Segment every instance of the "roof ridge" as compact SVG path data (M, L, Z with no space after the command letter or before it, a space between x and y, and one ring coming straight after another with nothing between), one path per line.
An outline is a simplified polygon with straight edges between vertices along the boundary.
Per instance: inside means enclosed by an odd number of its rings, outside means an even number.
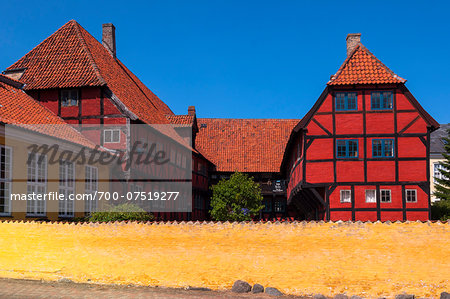
M396 74L388 67L379 59L366 47L362 44L360 43L361 48L367 52L379 63L385 68L385 70L389 72L392 76L401 81L404 81L401 83L405 83L407 80L401 77Z
M124 66L119 59L115 58L114 58L116 62L126 74L133 82L140 91L144 96L152 105L156 110L160 110L159 109L151 99L149 99L149 98L139 85L130 75L124 67Z
M89 48L86 43L82 34L81 35L80 26L84 31L84 29L79 23L74 20L71 20L72 24L75 25L77 36L83 48L86 52L86 54L91 65L96 75L99 80L103 85L107 85L106 81L102 77L98 67L91 53Z
M328 85L336 81L355 54L360 48L363 51L372 58L387 72L396 80L397 80L401 83L405 83L407 80L401 77L396 74L379 59L360 42L358 42L356 46L344 61L336 73L333 75L331 77L327 84Z
M257 120L264 121L270 121L274 120L279 121L296 121L301 119L291 118L196 118L199 120L203 119L208 120L252 120L252 121L254 120L259 121Z

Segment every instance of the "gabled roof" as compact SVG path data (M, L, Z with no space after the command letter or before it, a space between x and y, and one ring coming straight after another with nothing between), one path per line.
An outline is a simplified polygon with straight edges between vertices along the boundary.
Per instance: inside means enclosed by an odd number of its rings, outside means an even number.
M129 70L117 59L113 58L103 45L99 42L80 25L76 21L71 20L42 42L18 61L9 67L6 72L24 68L24 72L20 79L25 85L25 90L57 88L66 88L90 86L107 86L123 105L143 122L151 124L168 124L165 114L173 114L169 107L154 94Z
M327 85L344 85L367 84L381 84L404 83L407 81L400 77L393 72L378 59L365 47L360 43L359 43L345 61L334 76L333 75Z
M228 172L240 171L241 172L279 172L279 168L285 147L290 134L292 130L299 120L287 119L222 119L200 118L197 120L199 128L199 132L196 138L196 147L205 157L216 165L217 171Z
M448 137L448 132L446 131L450 129L450 124L441 124L439 129L431 133L430 144L430 152L436 154L444 153L445 152L444 143L442 140L443 137Z
M29 96L22 90L10 83L11 79L5 76L0 74L0 122L4 124L8 124L23 128L73 143L91 148L95 148L95 144L85 137L74 128L52 112Z

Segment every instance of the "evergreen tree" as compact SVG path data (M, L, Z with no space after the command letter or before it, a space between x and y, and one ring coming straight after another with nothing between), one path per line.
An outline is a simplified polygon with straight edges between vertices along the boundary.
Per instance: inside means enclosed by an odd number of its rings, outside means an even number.
M443 178L436 178L435 188L435 192L432 194L437 198L444 200L450 200L450 129L447 130L448 136L441 139L443 140L445 152L443 154L444 160L438 163L443 167L438 170Z

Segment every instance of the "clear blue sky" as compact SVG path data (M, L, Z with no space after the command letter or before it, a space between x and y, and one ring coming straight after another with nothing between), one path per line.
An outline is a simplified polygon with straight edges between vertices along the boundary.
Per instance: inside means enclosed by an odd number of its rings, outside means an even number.
M312 106L324 88L331 74L336 72L346 55L345 36L351 32L362 32L362 43L397 74L408 80L407 86L430 114L440 123L450 123L450 25L449 18L450 4L445 1L381 1L331 2L309 1L141 1L106 1L102 3L94 1L3 1L0 13L0 70L6 68L71 19L75 19L97 39L101 39L101 23L112 22L116 27L117 53L119 58L177 114L187 114L187 105L196 105L198 117L249 118L301 118Z

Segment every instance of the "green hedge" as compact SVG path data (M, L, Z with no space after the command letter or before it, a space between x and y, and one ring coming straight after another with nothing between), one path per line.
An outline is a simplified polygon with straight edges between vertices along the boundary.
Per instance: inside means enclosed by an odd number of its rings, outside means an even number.
M154 220L154 216L138 206L130 203L127 203L109 207L104 211L91 213L93 214L87 219L91 222L100 222L123 221L149 221Z
M445 221L450 220L450 200L441 200L433 203L432 202L431 211L431 216L432 220L438 220Z

